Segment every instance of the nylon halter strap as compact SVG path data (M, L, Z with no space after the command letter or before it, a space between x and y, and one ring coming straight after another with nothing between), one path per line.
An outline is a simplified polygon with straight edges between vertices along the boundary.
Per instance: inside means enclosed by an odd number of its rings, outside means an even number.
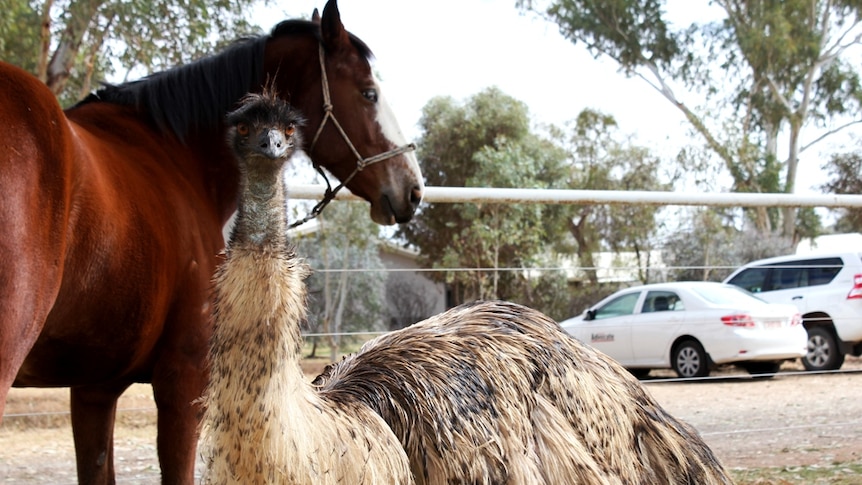
M322 200L314 206L307 216L302 219L291 224L290 228L296 227L317 217L328 203L334 199L337 193L349 183L355 175L368 166L414 150L416 146L412 143L369 157L363 158L353 144L333 113L329 85L325 67L325 54L323 45L319 43L319 60L321 71L324 116L313 138L308 152L309 156L313 153L319 138L328 121L332 122L350 149L357 160L356 165L352 173L333 189L328 178L320 165L313 161L313 166L323 177L327 186Z

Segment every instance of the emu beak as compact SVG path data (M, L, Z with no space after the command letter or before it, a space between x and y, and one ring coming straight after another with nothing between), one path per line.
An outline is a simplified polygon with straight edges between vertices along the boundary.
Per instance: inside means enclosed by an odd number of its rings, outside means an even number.
M288 151L292 147L292 143L287 140L283 131L276 129L265 130L258 138L256 150L263 155L271 159L283 158Z

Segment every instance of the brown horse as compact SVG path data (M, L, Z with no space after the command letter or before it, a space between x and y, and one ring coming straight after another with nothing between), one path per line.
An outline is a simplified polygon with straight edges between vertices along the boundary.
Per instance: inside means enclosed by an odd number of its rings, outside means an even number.
M383 224L409 221L420 199L423 186L416 161L382 101L369 62L369 48L343 28L335 1L331 0L313 21L283 21L267 36L240 41L220 54L130 83L105 87L65 113L47 88L22 70L0 62L0 125L8 130L0 143L0 311L0 413L10 387L70 387L72 419L80 483L113 483L113 427L118 396L133 382L151 382L158 411L158 452L164 483L193 483L200 397L207 381L206 358L211 328L209 285L223 244L222 227L236 208L238 168L225 143L223 116L248 91L258 91L268 82L307 116L308 154L371 204L371 219Z

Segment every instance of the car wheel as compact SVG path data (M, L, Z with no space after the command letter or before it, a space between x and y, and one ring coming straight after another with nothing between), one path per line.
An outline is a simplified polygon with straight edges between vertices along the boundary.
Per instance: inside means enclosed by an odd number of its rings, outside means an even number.
M695 340L685 340L676 345L672 353L672 366L677 375L682 378L705 377L709 375L709 365L707 355L701 344Z
M845 356L839 349L836 337L827 327L809 327L808 334L807 355L802 359L805 370L812 371L816 371L835 370L840 368L843 364Z
M749 362L742 365L742 366L749 374L765 379L774 377L775 373L779 372L781 366L781 362Z

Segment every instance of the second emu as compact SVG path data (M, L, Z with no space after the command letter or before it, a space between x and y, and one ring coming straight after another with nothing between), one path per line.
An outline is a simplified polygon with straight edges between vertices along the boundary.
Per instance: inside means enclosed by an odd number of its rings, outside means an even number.
M300 143L297 125L302 122L298 114L272 93L247 96L239 108L228 115L228 140L237 157L242 178L237 218L226 249L226 260L216 273L214 292L214 330L210 353L211 379L206 398L204 422L204 461L206 465L203 483L255 485L270 484L413 484L404 450L379 415L359 401L334 401L314 391L300 368L301 343L300 326L306 315L305 285L306 267L296 256L286 237L286 196L283 178L285 165Z
M257 153L271 140L280 138L271 131L289 132L288 142L298 143L291 127L299 122L296 114L275 97L252 96L228 118L232 143L240 163L243 182L237 222L227 250L227 260L216 276L215 327L211 353L212 377L205 420L208 448L206 483L262 483L437 484L732 484L713 453L692 428L668 414L627 371L609 358L564 333L554 321L534 310L507 302L478 302L461 306L407 328L369 341L359 352L330 367L310 385L300 369L301 325L306 316L304 277L308 272L287 241L284 187L280 168L287 158Z

